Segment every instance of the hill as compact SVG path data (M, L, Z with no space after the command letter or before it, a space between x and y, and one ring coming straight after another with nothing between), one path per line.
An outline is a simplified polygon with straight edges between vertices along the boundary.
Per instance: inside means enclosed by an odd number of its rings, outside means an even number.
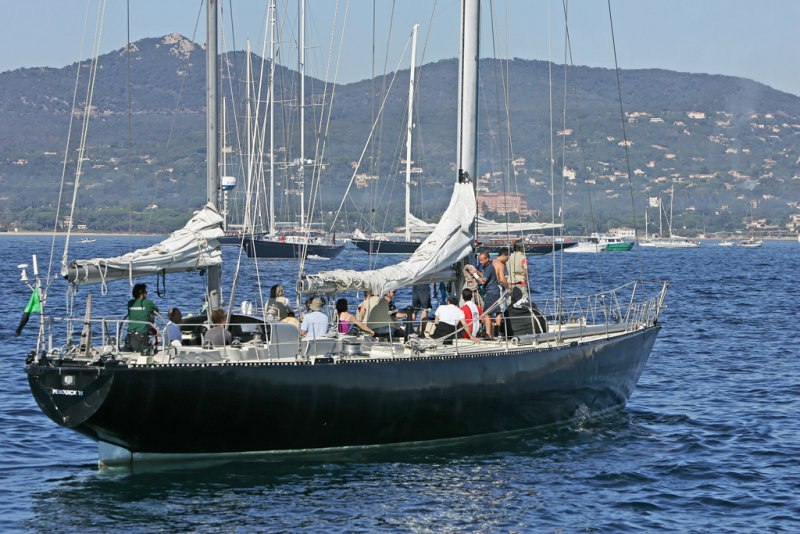
M601 228L632 224L629 190L627 172L629 160L640 229L647 197L663 197L670 188L675 188L674 225L685 233L741 230L749 219L749 203L763 232L785 230L800 202L800 98L743 78L657 70L624 70L620 72L629 155L626 159L615 71L575 66L567 70L568 91L555 87L551 97L548 81L551 68L546 62L515 59L506 65L487 59L481 61L481 95L479 187L486 209L498 209L485 193L518 190L524 203L517 210L549 219L551 189L563 199L568 230L577 234L592 230L587 199ZM128 98L128 55L124 49L100 57L82 170L76 223L96 231L166 231L180 225L188 213L203 204L205 194L204 85L204 48L175 33L161 38L144 39L131 45L130 116ZM343 229L398 226L403 202L390 193L401 194L408 70L378 78L334 87L314 78L306 80L306 157L324 163L319 169L324 185L317 205L329 216L341 202L341 194L353 179L351 199L340 222ZM0 74L0 226L32 230L52 228L63 170L71 187L78 161L76 150L85 109L70 117L77 70L80 102L84 101L91 64L84 62L61 68L18 69ZM414 212L434 219L446 203L455 159L457 60L444 60L421 67L415 116L414 177L425 185L414 188ZM281 67L276 69L276 152L279 219L290 220L296 216L297 100L297 72ZM229 146L243 144L246 95L244 53L225 54L222 68L228 120L225 128ZM231 211L238 211L244 198L243 164L237 148L228 154L226 173L239 177L239 185L230 197ZM365 146L385 88L392 86L360 168L353 170ZM501 73L508 73L509 127L505 126ZM558 176L551 184L551 131ZM564 80L564 66L552 65L553 77ZM66 167L63 156L70 126L72 131ZM556 124L551 129L548 102L552 99ZM334 97L329 116L321 103ZM251 58L256 73L262 66L261 58ZM508 132L513 143L509 154Z

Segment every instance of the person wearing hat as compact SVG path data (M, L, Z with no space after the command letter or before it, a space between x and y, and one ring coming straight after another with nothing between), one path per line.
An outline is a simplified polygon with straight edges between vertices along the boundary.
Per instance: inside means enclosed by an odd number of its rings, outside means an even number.
M329 324L327 315L322 312L323 306L323 302L321 298L315 297L311 302L309 306L309 311L304 315L301 326L301 335L308 339L313 339L324 336L329 331Z

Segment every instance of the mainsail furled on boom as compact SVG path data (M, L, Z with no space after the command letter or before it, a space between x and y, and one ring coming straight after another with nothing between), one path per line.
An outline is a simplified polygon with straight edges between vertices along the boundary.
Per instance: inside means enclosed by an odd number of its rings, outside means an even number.
M110 258L96 258L85 260L75 260L62 267L62 275L72 283L97 283L140 276L203 269L213 265L221 265L222 258L218 239L225 234L222 228L223 219L216 209L208 204L191 218L183 228L174 232L166 239L149 247L135 250L124 255Z
M562 224L532 222L526 223L512 223L503 221L499 222L485 218L479 215L477 218L477 224L478 228L482 234L486 234L517 233L531 231L541 231L546 229L561 228ZM409 224L411 233L429 233L436 227L436 223L428 223L409 213ZM367 237L362 234L363 238Z
M448 207L433 231L409 258L397 264L374 270L362 271L338 269L307 276L298 281L297 289L300 294L328 294L352 290L369 291L373 294L381 295L392 289L415 284L435 281L442 271L447 271L447 279L453 278L450 266L470 253L473 236L472 229L476 207L473 185L468 179L456 184Z

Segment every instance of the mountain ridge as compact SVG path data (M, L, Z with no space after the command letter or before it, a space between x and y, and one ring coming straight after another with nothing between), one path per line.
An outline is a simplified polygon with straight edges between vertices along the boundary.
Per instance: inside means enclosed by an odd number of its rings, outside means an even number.
M669 187L676 186L676 222L696 233L704 227L730 231L743 227L749 201L757 201L766 217L765 226L784 227L800 201L800 179L795 178L800 145L800 98L751 80L723 75L682 73L660 69L620 70L626 127L632 155L633 187L642 204L648 196L662 196ZM90 229L127 230L116 226L130 199L117 193L131 188L137 223L162 232L202 203L204 195L204 47L176 33L131 43L132 164L127 164L127 54L125 48L100 56L89 134L89 165L81 179L86 188L78 204ZM6 156L0 159L0 225L31 230L52 227L77 64L64 67L18 69L0 74L0 140ZM582 210L589 196L597 201L601 227L633 223L615 215L622 205L618 174L625 169L616 75L613 69L578 66L569 68L568 117L579 117L580 125L552 128L572 132L554 136L564 142L555 166L576 172L576 179L564 181L568 226L576 232L589 228ZM514 173L505 172L505 186L524 195L531 211L543 212L549 204L548 184L550 135L548 102L547 62L515 58L509 61L511 134L515 153L508 157L502 120L482 113L481 132L480 190L502 190L495 176L514 158ZM415 130L424 141L413 158L424 174L426 193L415 187L415 202L423 216L435 218L446 198L455 157L455 116L456 59L444 59L421 66ZM332 198L354 178L351 164L361 154L372 123L373 84L380 103L381 77L337 85L326 142L325 179L331 181L321 200L324 212L334 210L341 199ZM382 189L399 188L398 166L405 121L408 70L399 70L385 106L381 135L393 141L356 174L380 177L390 185L366 178L366 186L355 189L353 202L365 210L351 210L347 225L383 229L399 222L398 201L388 203L386 221L376 220ZM276 104L278 137L287 154L296 154L296 106L291 104L298 73L277 65L276 84L281 104ZM482 99L502 112L500 62L481 59ZM224 89L234 85L233 101L242 106L243 52L223 54ZM289 220L298 210L293 206L292 169L287 165L281 180L283 191L282 217ZM307 102L314 102L325 82L307 78ZM307 113L320 130L320 108L314 103ZM553 102L564 102L564 90L554 88ZM564 66L553 64L552 70L562 81ZM605 189L582 192L587 181ZM102 212L117 214L110 222L97 215ZM314 147L313 136L307 131L306 147ZM82 80L90 62L80 62Z

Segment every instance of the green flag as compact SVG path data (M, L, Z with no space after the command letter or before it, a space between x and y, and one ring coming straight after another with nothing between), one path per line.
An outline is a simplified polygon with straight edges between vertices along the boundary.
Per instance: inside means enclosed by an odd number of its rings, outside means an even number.
M26 307L25 308L23 315L16 331L16 335L19 336L23 328L28 321L29 317L32 312L41 312L41 306L38 292L37 288L34 288L32 294Z

